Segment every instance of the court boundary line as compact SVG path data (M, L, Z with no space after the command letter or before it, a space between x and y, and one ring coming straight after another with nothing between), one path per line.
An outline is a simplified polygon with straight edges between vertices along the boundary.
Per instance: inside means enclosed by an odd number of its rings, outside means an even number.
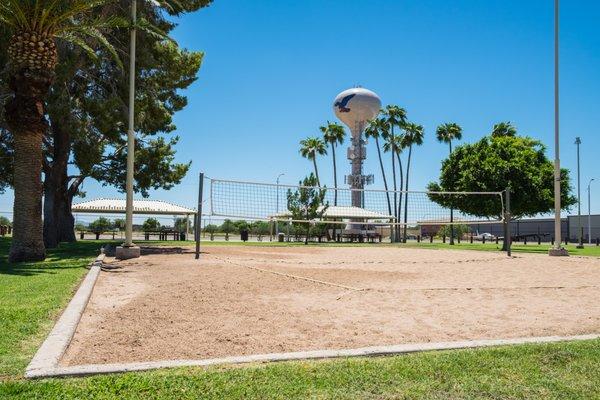
M586 334L588 335L532 337L524 338L471 340L449 342L423 343L414 343L386 346L380 346L335 350L319 350L295 352L258 354L245 356L235 356L209 359L189 360L184 359L143 362L115 363L107 364L87 364L71 366L60 366L56 364L45 368L33 370L27 369L25 377L31 379L65 377L80 377L92 375L133 372L169 368L192 367L207 367L221 365L262 363L343 358L386 356L407 354L419 352L484 348L513 345L553 343L567 341L579 341L599 339L600 334Z
M100 255L90 264L89 271L83 279L77 290L50 332L33 357L27 367L25 376L38 373L35 371L45 371L49 369L56 368L70 344L89 301L103 265L105 256L103 250Z
M226 263L240 267L255 270L260 272L269 273L293 279L303 280L322 285L337 287L348 290L355 291L359 292L368 290L368 288L358 288L332 282L324 281L298 275L289 274L282 272L265 269L241 264L228 260L213 255L214 258L225 263Z

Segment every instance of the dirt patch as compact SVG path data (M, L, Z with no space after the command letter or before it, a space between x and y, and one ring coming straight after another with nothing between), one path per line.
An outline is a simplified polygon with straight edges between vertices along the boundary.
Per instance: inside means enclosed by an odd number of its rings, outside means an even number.
M392 248L388 247L340 247L332 248L215 246L204 248L202 259L198 262L191 253L151 254L136 260L112 263L120 268L103 271L69 349L62 361L62 365L206 358L264 353L324 349L338 349L401 343L532 336L570 335L600 332L600 258L551 258L541 255L520 255L511 259L497 253Z

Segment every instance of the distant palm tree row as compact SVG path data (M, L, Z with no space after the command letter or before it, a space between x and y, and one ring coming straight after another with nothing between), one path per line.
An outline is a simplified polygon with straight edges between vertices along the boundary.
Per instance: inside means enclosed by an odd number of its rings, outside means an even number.
M413 150L414 146L422 146L425 132L423 126L408 121L406 110L396 105L389 105L380 111L379 116L368 122L365 131L365 137L374 139L378 157L383 184L386 192L387 207L389 215L393 215L396 220L405 222L402 234L402 240L406 241L407 232L408 210L409 181ZM333 164L334 188L338 188L336 153L337 146L343 144L346 134L345 130L340 124L327 122L327 124L320 127L322 137L308 137L300 142L300 154L312 162L319 187L321 185L316 158L328 154L328 146L331 151ZM462 129L457 123L445 123L438 127L436 133L438 141L449 145L450 154L452 151L452 142L462 138ZM392 182L390 187L382 153L390 153ZM494 127L494 131L510 134L512 127L509 123L501 123ZM396 241L400 240L401 230L396 230L394 237ZM405 168L401 156L406 151L407 155ZM334 205L337 205L337 189L335 192ZM451 220L454 215L451 209Z

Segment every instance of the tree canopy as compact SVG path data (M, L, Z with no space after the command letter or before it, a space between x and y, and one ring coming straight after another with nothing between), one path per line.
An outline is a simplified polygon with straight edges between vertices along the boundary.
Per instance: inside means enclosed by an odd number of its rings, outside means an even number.
M291 213L294 220L311 220L321 218L329 205L324 203L324 199L326 194L326 188L318 188L316 176L311 173L310 175L299 182L300 188L294 191L288 189L287 200L288 209Z
M310 233L310 225L309 221L316 219L321 219L330 204L324 202L326 192L326 188L319 188L317 179L315 175L311 173L310 175L299 182L300 188L294 191L288 189L287 196L287 209L291 212L293 220L306 220L306 231L305 244L307 244Z
M96 220L90 223L88 227L90 231L99 234L103 233L112 229L113 226L110 220L104 217L101 217Z
M87 42L97 56L95 60L82 56L85 50L60 40L57 45L59 63L47 102L48 131L44 141L44 237L58 234L58 241L73 240L73 220L70 210L73 196L86 194L81 189L84 181L91 178L105 185L115 186L124 192L125 179L127 124L128 70L120 68L105 48L95 45L93 41ZM184 50L175 43L145 29L139 29L137 41L136 79L136 119L135 190L146 197L151 189L169 189L180 182L190 167L190 162L175 163L175 149L180 137L172 135L176 128L172 116L187 105L187 99L181 92L195 82L204 53ZM177 26L172 17L195 11L210 4L212 0L164 0L156 2L143 1L138 3L139 23L168 34ZM0 193L12 184L13 139L6 128L5 118L0 110ZM129 52L129 29L117 29L105 32L106 37L126 65ZM99 13L129 20L131 0L114 0L103 6ZM8 42L8 31L0 25L0 65L5 65ZM0 103L7 92L6 75L0 74Z
M160 230L161 226L160 222L155 218L149 218L144 221L142 228L145 232L156 231Z
M514 134L502 135L497 134L486 137L475 143L458 146L448 158L443 160L439 182L432 182L427 186L430 191L499 192L511 187L511 213L513 218L527 217L552 211L554 206L554 165L545 155L546 148L540 141ZM479 217L500 218L502 213L502 204L491 196L472 196L466 197L456 196L430 195L431 199L444 207L457 209L467 214ZM561 169L561 205L566 209L577 203L575 197L571 195L571 185L567 169Z

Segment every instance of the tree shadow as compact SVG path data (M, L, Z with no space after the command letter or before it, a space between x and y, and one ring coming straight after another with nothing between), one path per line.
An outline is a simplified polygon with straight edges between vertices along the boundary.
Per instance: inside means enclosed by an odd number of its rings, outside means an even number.
M140 250L141 250L141 255L153 255L160 254L158 255L171 254L190 254L195 252L195 249L178 247L156 247L142 246Z
M31 276L42 274L55 274L60 270L85 268L89 263L90 259L98 255L102 246L110 242L83 242L67 243L61 244L57 249L48 249L46 260L39 262L8 263L8 255L10 248L11 238L0 238L0 275L8 275Z

